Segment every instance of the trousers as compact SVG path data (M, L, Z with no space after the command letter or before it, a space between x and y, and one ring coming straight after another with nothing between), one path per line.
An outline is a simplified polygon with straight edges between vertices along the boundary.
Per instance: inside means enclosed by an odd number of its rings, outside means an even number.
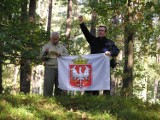
M54 68L51 66L45 66L44 81L43 95L46 96L51 96L55 95L53 96L60 95L62 90L58 88L58 68Z

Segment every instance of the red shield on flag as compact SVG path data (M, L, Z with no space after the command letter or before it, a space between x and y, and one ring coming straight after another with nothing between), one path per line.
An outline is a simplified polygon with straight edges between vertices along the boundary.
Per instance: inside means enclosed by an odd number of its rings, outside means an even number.
M92 71L92 67L91 64L81 64L83 65L79 64L71 64L70 66L69 64L70 72L70 85L76 87L81 87L79 88L87 87L91 86L92 82L92 73L91 75Z

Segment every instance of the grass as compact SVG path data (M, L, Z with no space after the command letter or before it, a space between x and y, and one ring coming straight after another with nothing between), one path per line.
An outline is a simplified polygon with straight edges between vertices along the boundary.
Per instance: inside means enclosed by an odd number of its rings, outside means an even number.
M0 120L160 120L160 105L158 104L151 104L147 102L144 102L136 98L127 98L112 96L85 96L87 95L79 96L61 96L48 98L38 95L24 95L20 94L16 95L7 95L4 94L0 95Z

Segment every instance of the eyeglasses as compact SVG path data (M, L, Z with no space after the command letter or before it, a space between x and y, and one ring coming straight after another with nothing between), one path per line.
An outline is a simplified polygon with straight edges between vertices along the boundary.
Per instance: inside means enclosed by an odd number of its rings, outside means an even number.
M105 32L105 30L98 29L100 30L97 31Z

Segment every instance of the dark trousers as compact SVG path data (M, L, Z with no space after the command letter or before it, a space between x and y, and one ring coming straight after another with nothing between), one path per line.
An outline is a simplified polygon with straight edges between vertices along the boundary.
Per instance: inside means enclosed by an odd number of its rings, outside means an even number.
M84 92L88 95L99 95L99 91L86 91ZM110 90L103 90L103 95L110 95L111 85L111 76L110 79Z
M86 91L84 92L88 95L99 95L99 91ZM110 90L103 90L103 95L110 95Z
M86 91L84 92L88 95L99 95L99 91Z
M110 90L104 90L103 93L103 95L110 95Z

